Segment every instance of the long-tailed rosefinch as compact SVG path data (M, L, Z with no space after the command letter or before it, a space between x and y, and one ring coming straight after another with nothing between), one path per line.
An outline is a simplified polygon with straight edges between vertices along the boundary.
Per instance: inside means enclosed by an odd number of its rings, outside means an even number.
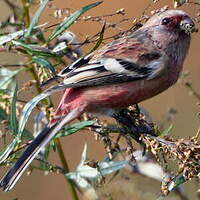
M114 110L126 107L135 104L152 97L162 92L174 84L177 80L182 68L190 43L190 33L195 30L195 26L192 20L185 12L178 10L169 10L157 14L150 18L141 28L134 32L129 36L118 39L100 49L100 50L80 59L60 72L57 76L65 77L64 82L59 88L65 88L62 98L53 118L48 125L34 140L26 149L22 155L11 169L7 173L1 181L0 185L5 191L9 191L13 187L24 171L39 152L65 124L80 116L84 111L105 114L112 116Z

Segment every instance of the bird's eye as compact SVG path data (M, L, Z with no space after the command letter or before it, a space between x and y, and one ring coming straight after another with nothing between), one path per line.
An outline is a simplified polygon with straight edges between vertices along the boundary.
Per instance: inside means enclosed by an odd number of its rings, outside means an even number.
M166 25L170 23L171 22L171 18L164 18L162 21L162 25Z

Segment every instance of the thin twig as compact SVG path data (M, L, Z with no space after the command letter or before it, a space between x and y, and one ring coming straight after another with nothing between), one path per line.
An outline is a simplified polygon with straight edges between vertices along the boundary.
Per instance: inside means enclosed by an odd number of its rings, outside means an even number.
M27 0L21 0L24 12L24 19L25 27L28 28L30 24L30 20L29 9L29 4Z
M191 83L187 82L185 82L185 85L190 91L195 98L199 100L197 101L200 101L200 94L193 88Z
M60 142L59 138L56 138L55 140L58 152L62 165L64 169L64 172L65 174L69 172L69 168L65 157L64 152L62 148L61 142ZM74 187L74 183L69 179L66 178L67 184L68 182L68 187L72 196L72 198L73 200L77 200L79 199L75 189Z

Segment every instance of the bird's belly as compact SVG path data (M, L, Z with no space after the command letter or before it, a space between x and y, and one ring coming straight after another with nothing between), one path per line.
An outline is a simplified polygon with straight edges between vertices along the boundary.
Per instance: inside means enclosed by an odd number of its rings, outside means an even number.
M82 93L89 103L90 107L93 109L98 106L99 107L120 108L126 107L135 104L152 97L160 93L165 90L173 84L168 81L167 77L163 77L153 80L142 80L131 82L119 84L112 85L108 85L91 88L88 91L88 88Z

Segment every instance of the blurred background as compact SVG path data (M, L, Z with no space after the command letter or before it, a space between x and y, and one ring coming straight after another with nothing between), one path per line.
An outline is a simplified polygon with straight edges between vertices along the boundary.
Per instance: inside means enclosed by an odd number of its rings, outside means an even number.
M191 94L180 80L176 85L163 93L140 104L148 111L154 122L160 125L164 122L165 128L173 123L172 135L176 138L193 136L197 131L199 124L199 120L198 113L200 109L196 99ZM5 200L12 200L16 198L20 200L37 200L46 199L50 200L59 199L70 199L65 180L62 175L51 174L46 176L41 172L35 171L33 176L28 176L24 175L23 177L12 191L8 193L4 193L0 190L0 199ZM103 199L111 199L108 194L112 194L112 199L130 199L139 200L156 199L160 193L160 183L147 178L132 174L125 169L120 177L119 175L111 184L107 184L101 189L103 194ZM88 131L84 131L71 136L66 137L62 139L63 147L71 170L74 170L79 162L84 143L88 143L88 155L90 159L101 160L105 157L105 151L102 144L94 140L94 135ZM124 7L126 15L122 18L136 17L140 17L151 1L145 0L105 0L102 4L86 13L85 16L98 16L113 13ZM194 89L200 92L200 71L199 52L200 38L199 33L193 34L191 47L184 66L184 71L189 72L187 80L191 81ZM92 35L101 30L102 25L97 22L86 21L81 21L71 26L70 30L76 34L80 41L84 41L87 35ZM70 12L75 11L81 7L96 1L89 0L79 1L69 0L65 1L59 0L54 0L53 5L58 8L69 8ZM10 55L6 53L0 53L0 64L10 64L20 62L24 58L16 54ZM51 24L55 23L59 21L53 17L53 9L48 8L43 13L39 23L49 22ZM196 193L197 187L192 180L184 185L185 190L191 200L196 199ZM129 20L119 24L117 28L109 29L105 36L109 36L115 34L116 30L125 30L129 28L134 21ZM173 0L162 0L147 9L146 14L150 14L150 11L167 5L173 9ZM11 12L3 0L0 3L0 22L6 19ZM179 8L189 13L189 16L196 17L198 6L190 4ZM21 98L28 100L36 94L34 90L26 92ZM26 75L26 74L22 74L18 78L20 84L31 78ZM59 159L56 153L52 153L50 157L51 161L59 164ZM119 21L122 17L118 16L105 18L107 22ZM91 45L87 45L82 51L86 52L91 49ZM55 102L58 102L59 98L57 94L53 98ZM177 199L173 194L165 199ZM33 15L37 5L30 10ZM31 118L28 127L31 131ZM6 170L3 171L1 167L1 177ZM172 121L168 122L169 117L173 117ZM110 41L103 41L106 43Z

